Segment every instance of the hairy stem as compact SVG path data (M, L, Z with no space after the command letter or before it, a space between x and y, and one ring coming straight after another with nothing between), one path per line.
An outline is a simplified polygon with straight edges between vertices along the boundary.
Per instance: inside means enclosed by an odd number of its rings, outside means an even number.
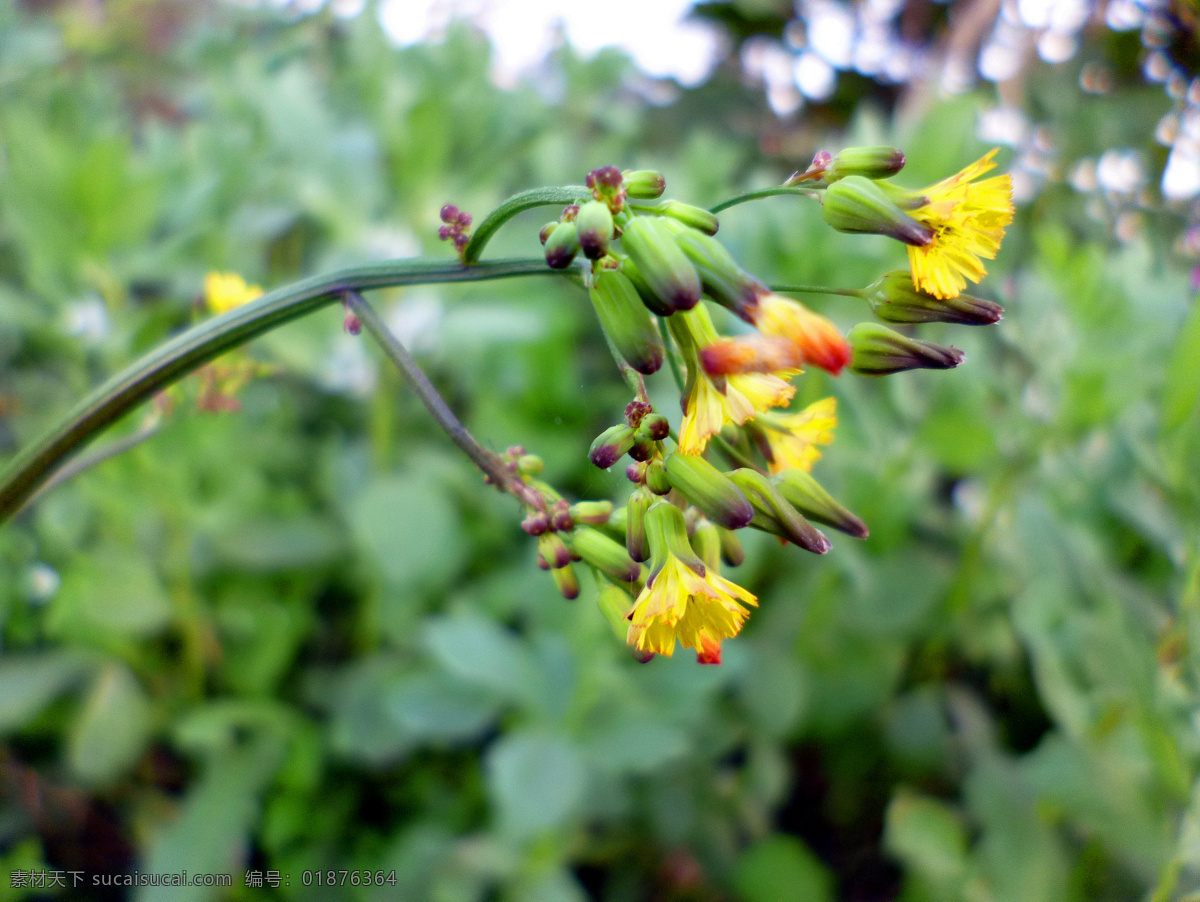
M508 220L527 210L542 206L570 205L582 196L590 194L590 190L583 186L566 186L534 189L516 195L506 201L488 215L476 228L463 252L463 261L468 265L476 264L489 240Z
M383 322L358 291L347 291L343 295L349 308L378 343L437 423L449 437L486 475L491 483L532 507L544 509L546 504L540 493L511 471L501 457L479 443L453 412L408 351Z
M573 272L550 270L541 259L500 260L468 267L453 261L401 260L350 269L308 279L269 293L230 312L204 321L156 348L108 380L80 402L55 427L14 457L0 475L0 524L12 517L73 453L138 404L224 352L256 336L339 299L344 292L403 285L486 280L527 275L577 276Z

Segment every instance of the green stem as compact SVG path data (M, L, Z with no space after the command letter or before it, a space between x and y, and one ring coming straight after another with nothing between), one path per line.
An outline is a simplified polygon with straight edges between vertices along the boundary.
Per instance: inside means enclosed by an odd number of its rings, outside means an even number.
M790 285L771 285L770 290L777 293L803 293L836 295L849 297L864 298L864 293L858 289L843 289L818 286Z
M658 328L664 344L664 351L667 356L669 366L678 389L682 394L685 390L685 382L681 368L672 345L671 336L665 319L658 318Z
M763 472L762 468L756 463L737 449L720 434L712 436L712 440L723 454L732 462L761 473Z
M527 210L542 206L570 205L581 197L589 194L590 190L582 186L566 186L535 189L519 193L506 201L493 211L477 226L463 252L463 262L468 265L476 264L489 240L508 220Z
M527 275L562 275L560 271L550 270L541 259L501 260L469 267L454 263L416 259L375 264L311 278L271 292L228 313L206 320L154 349L105 382L71 410L59 424L14 457L0 475L0 524L13 516L34 493L72 453L135 406L222 353L254 337L339 299L345 291L430 283L476 281Z
M815 197L819 193L810 188L804 188L777 186L750 192L727 199L708 209L715 214L731 207L755 200L775 196L785 195Z
M538 492L509 470L505 462L499 455L480 444L457 417L407 350L357 291L346 291L343 296L349 308L378 343L438 424L454 443L485 473L492 484L516 497L525 504L541 509L545 509L545 503Z

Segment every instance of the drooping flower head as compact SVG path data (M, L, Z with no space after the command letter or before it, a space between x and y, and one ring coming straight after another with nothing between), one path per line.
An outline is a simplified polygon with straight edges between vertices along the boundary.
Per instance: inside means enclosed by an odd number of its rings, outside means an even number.
M967 287L967 281L979 282L987 273L980 259L994 259L999 248L1006 228L1013 221L1012 178L1007 174L975 181L996 166L992 161L998 150L994 149L958 173L914 194L923 195L927 202L909 211L912 217L933 230L935 236L927 245L907 247L914 286L938 298L947 299L956 297Z
M828 397L810 405L800 412L792 414L767 413L753 421L766 444L766 454L770 473L777 473L790 469L797 469L809 472L822 454L817 445L826 445L832 442L837 421L835 397Z
M836 376L851 358L851 347L832 322L799 302L770 291L761 295L751 313L753 323L764 336L787 340L796 347L803 361L824 369Z
M248 285L242 277L234 273L221 273L213 271L206 275L204 289L205 304L209 311L216 315L223 314L255 299L263 294L262 289L255 285Z
M737 635L749 614L747 606L758 606L753 594L706 567L689 546L682 511L667 502L657 502L645 515L646 531L651 550L651 573L627 618L630 623L626 642L639 651L671 656L677 643L696 650L699 663L719 663L721 640Z
M679 450L685 454L701 454L710 438L727 425L742 425L756 415L789 402L795 390L786 380L799 371L793 368L781 369L771 373L755 372L736 373L724 376L710 374L704 367L704 350L721 343L705 307L699 306L690 311L678 313L671 317L670 323L689 365L689 385L684 404L684 413L679 436Z

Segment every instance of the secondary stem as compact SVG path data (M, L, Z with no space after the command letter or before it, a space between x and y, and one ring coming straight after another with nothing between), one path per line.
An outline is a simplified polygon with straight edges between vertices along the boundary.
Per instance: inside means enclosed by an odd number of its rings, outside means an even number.
M367 301L356 291L346 291L343 296L349 308L378 343L438 424L454 443L487 475L488 479L500 489L513 495L523 503L539 509L545 509L545 502L538 491L527 484L517 475L509 470L507 464L499 455L480 444L456 416L408 351L382 321Z
M770 290L777 293L804 293L836 295L850 297L863 298L863 291L856 289L843 289L818 286L792 285L771 285Z
M718 213L731 207L755 200L774 196L787 195L813 197L818 197L820 193L810 188L776 186L750 192L727 199L709 208L712 213Z

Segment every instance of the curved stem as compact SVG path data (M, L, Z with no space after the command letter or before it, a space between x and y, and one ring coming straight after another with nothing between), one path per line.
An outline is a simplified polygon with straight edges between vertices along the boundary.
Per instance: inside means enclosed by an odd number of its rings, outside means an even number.
M804 293L836 295L863 299L864 295L862 291L857 289L843 289L818 286L790 285L771 285L770 290L777 293Z
M562 271L550 270L541 259L501 260L469 267L456 263L415 259L370 265L311 278L271 292L235 310L203 322L154 349L105 382L72 409L59 424L14 457L0 474L0 524L10 518L73 452L136 405L232 347L327 304L340 300L343 292L403 285L486 280L527 275L562 275Z
M818 192L811 188L804 188L776 186L773 187L750 192L727 199L709 208L710 212L715 214L734 206L755 200L780 195L794 195L812 197L817 196Z
M591 193L585 186L566 186L534 189L520 193L505 201L478 224L463 252L463 261L468 265L476 264L489 240L507 221L522 212L541 206L569 205L582 196Z
M381 347L386 355L397 368L437 423L450 438L487 476L491 483L516 497L525 504L541 509L545 509L545 502L540 493L511 471L500 456L480 444L457 417L404 346L387 327L358 291L346 291L343 296L349 308Z

